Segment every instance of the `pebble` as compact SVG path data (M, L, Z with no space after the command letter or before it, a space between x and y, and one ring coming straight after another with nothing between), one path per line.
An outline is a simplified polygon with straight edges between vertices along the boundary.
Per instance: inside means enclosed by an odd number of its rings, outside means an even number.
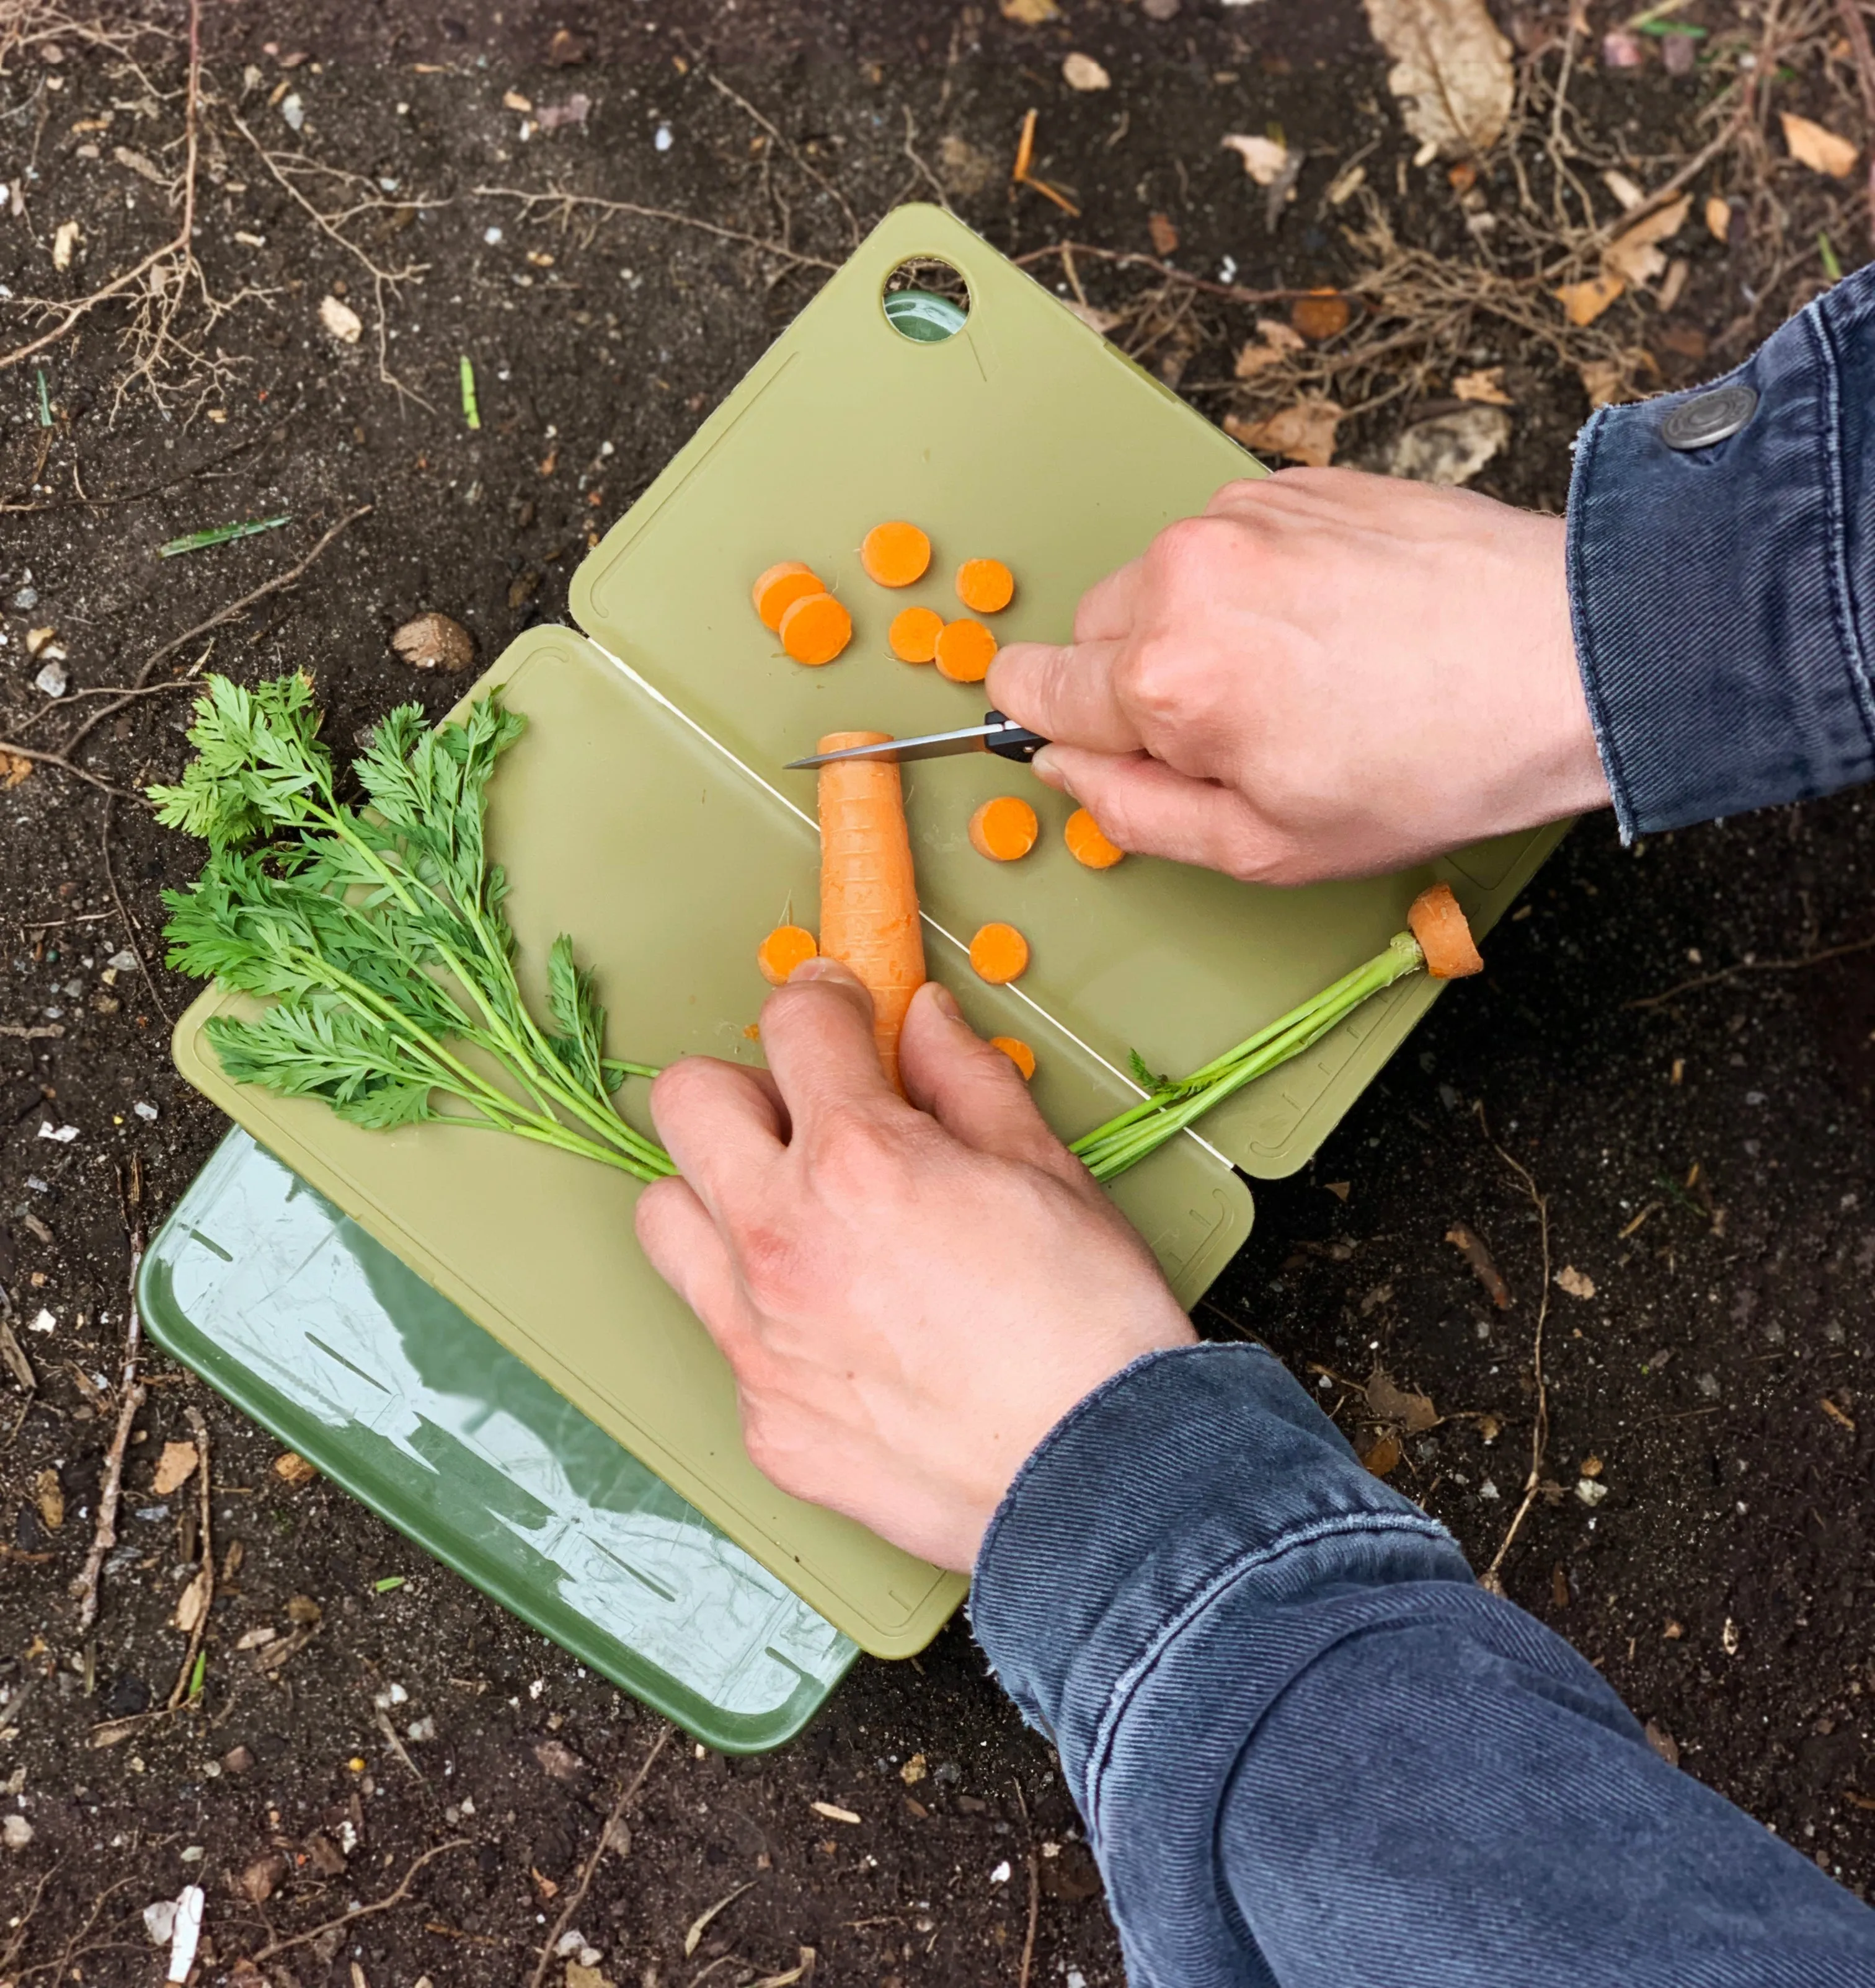
M56 1324L56 1317L49 1310L42 1308L29 1324L29 1330L39 1333L49 1333L55 1329Z
M8 1850L16 1851L23 1850L32 1841L34 1833L32 1826L24 1816L16 1813L7 1814L0 1822L0 1841Z
M659 153L668 152L674 142L671 127L667 124L660 124L657 128L654 138L654 147Z
M990 1875L990 1882L993 1884L1002 1884L1008 1882L1011 1875L1011 1865L1008 1861L1005 1860L995 1867Z
M39 597L36 589L30 586L24 586L12 596L12 606L22 612L29 611L39 604Z
M147 1121L155 1121L159 1116L157 1107L143 1100L137 1100L133 1106L133 1111L137 1117Z
M36 687L47 696L56 698L66 694L69 681L68 673L59 662L53 661L46 664L38 674L34 681Z
M293 131L299 132L303 127L306 115L303 104L297 93L289 94L281 103L279 109L283 118Z

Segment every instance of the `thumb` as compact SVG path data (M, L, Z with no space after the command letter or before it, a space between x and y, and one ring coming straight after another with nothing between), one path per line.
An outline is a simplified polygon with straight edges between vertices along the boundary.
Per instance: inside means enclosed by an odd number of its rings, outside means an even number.
M1281 852L1280 841L1244 796L1220 783L1186 775L1142 753L1114 756L1054 743L1037 757L1034 770L1046 783L1068 793L1089 812L1109 839L1125 851L1209 867L1244 881L1257 881Z
M918 990L907 1016L901 1040L901 1069L909 1098L964 1145L997 1158L1041 1168L1077 1187L1091 1186L1091 1178L1045 1124L1012 1059L973 1032L947 988L929 981Z
M1119 753L1139 750L1143 742L1131 718L1122 710L1114 691L1113 668L1122 646L1119 641L1101 639L1064 645L1017 642L1000 650L991 664L985 688L994 707L1046 738L1101 752Z

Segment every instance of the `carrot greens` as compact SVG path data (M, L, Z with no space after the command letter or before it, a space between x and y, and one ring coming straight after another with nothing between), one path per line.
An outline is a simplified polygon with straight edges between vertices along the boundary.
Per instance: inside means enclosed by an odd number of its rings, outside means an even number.
M567 935L557 939L547 958L549 1024L538 1021L520 992L503 870L488 860L485 837L488 784L500 755L522 734L526 721L490 695L458 722L431 728L420 705L399 706L380 722L354 769L368 805L362 810L340 800L308 678L294 674L249 689L211 674L195 709L192 759L178 784L149 789L160 820L208 843L205 870L188 891L164 892L171 967L274 1002L252 1019L216 1016L207 1031L226 1075L286 1094L317 1097L349 1121L378 1128L435 1120L492 1128L601 1161L645 1181L675 1172L665 1153L620 1117L611 1097L628 1079L656 1071L604 1056L604 1011Z

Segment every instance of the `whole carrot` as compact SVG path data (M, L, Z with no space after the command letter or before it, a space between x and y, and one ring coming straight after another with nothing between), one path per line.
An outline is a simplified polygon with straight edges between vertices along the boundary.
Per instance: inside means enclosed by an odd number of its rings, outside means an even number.
M838 960L855 974L873 998L876 1040L882 1066L895 1088L900 1089L898 1043L912 996L926 977L916 890L898 765L886 762L851 759L822 767L819 776L819 810L822 849L820 947L822 955ZM890 735L869 731L829 734L818 742L821 753L888 742Z

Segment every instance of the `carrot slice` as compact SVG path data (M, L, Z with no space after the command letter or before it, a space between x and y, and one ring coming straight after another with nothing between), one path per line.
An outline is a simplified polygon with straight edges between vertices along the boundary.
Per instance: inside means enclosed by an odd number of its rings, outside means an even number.
M899 1072L899 1040L912 996L926 977L916 889L899 766L893 762L852 759L821 768L818 789L821 847L821 952L851 969L873 997L875 1038L882 1068L895 1088L902 1089ZM889 734L849 731L824 736L816 749L822 753L887 742Z
M1000 862L1014 861L1027 854L1038 837L1039 823L1034 809L1027 803L1015 796L997 796L983 803L971 816L967 830L973 847L983 857Z
M891 521L875 526L865 536L860 549L861 562L867 575L880 585L896 588L912 584L924 576L929 566L932 545L928 535L918 527L904 521Z
M796 600L781 617L779 629L784 651L797 661L809 666L821 666L834 661L848 645L852 634L852 619L845 606L824 590Z
M756 580L750 594L757 614L765 626L777 631L786 610L797 600L825 590L824 585L808 566L798 561L782 561L768 568Z
M920 607L905 609L895 617L889 626L888 638L892 653L899 660L911 664L931 663L935 658L938 639L944 626L943 617L932 609Z
M936 641L935 661L939 673L956 683L976 683L983 680L999 647L995 635L980 622L969 618L961 618L945 624Z
M1435 980L1466 977L1481 972L1484 965L1474 941L1468 922L1449 884L1440 881L1419 894L1408 911L1408 925L1425 955L1428 975Z
M990 1039L991 1046L1002 1051L1017 1066L1025 1082L1033 1079L1037 1066L1034 1052L1028 1044L1014 1036L1000 1036Z
M814 934L798 926L784 924L772 930L763 940L757 951L757 964L764 978L773 986L784 986L797 965L817 955L818 948Z
M1066 845L1077 861L1091 869L1102 870L1113 867L1122 860L1125 853L1107 837L1090 813L1085 808L1076 809L1066 823L1064 833Z
M1014 591L1014 578L1010 569L1000 560L980 558L965 560L959 566L955 577L955 587L959 599L976 614L993 614L1007 607Z
M970 955L972 967L982 979L995 985L1004 985L1018 978L1028 966L1030 955L1027 941L1016 928L1005 923L992 922L980 928L970 942Z

